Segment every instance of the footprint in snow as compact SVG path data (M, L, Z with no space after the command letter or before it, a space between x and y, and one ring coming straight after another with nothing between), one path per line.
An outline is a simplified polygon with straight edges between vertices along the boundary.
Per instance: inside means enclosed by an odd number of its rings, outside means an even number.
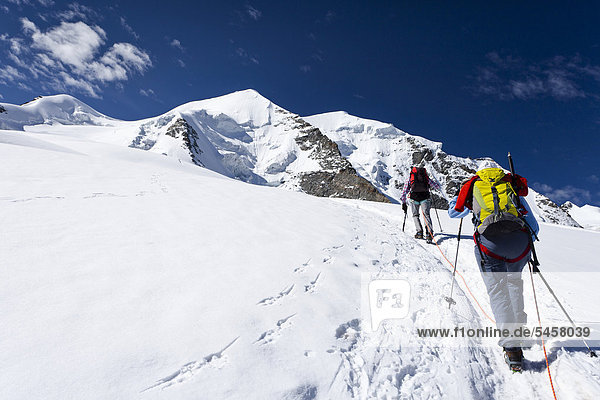
M266 306L272 305L278 302L290 294L295 286L294 284L293 284L288 287L284 289L276 295L271 297L266 298L258 302L257 305L261 305Z
M313 281L312 281L307 285L305 285L304 291L309 293L313 293L315 290L315 288L320 278L321 274L321 272L319 272Z
M153 385L143 390L143 392L156 388L164 389L173 385L176 384L182 383L192 378L193 375L200 370L209 366L217 368L221 368L226 364L225 351L233 345L240 337L237 337L218 352L207 355L199 361L195 361L185 364L177 371L159 380Z
M119 195L112 193L108 193L96 192L89 196L85 196L84 199L96 198L103 197L128 197L124 195Z
M272 342L277 338L281 336L281 331L291 326L291 319L297 314L293 314L289 316L279 320L276 324L275 328L269 330L262 333L258 339L254 343L256 344L265 345Z
M309 265L311 261L310 257L306 262L302 264L303 265L294 269L294 273L302 273L306 271L306 269Z
M34 197L22 199L18 199L10 200L12 202L26 202L34 200L47 199L64 199L64 197L62 196L36 196Z

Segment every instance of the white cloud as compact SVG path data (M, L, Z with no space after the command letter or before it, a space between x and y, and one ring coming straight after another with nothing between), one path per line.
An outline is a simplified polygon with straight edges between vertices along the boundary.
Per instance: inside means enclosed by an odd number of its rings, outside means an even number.
M535 182L531 185L535 190L542 193L558 204L562 204L567 201L570 201L576 204L581 205L591 203L592 199L592 194L589 190L568 185L561 188L553 188L552 186L542 183Z
M100 91L98 86L91 83L85 80L75 78L63 71L59 74L65 86L82 92L87 94L91 97L98 98L100 97L98 93Z
M83 22L78 22L74 23L64 22L44 33L38 30L34 23L23 17L22 21L24 31L31 34L32 43L32 47L46 53L54 59L72 67L79 73L83 73L86 69L87 65L94 57L101 46L105 43L106 33L99 26L90 26Z
M121 26L130 34L137 40L139 39L139 36L127 22L125 18L124 17L120 17Z
M259 61L256 57L249 54L248 53L245 49L239 47L235 49L235 53L238 54L236 55L245 61L249 61L254 64L258 65Z
M176 39L173 39L170 43L171 46L178 49L182 51L184 51L184 50L183 46L182 46L180 41Z
M25 76L16 69L9 65L7 65L3 67L0 67L0 82L4 81L5 82L7 81L12 82L17 80L21 80L25 78Z
M148 97L153 97L155 96L155 92L151 89L143 90L145 89L140 89L139 92L142 95Z
M254 7L248 4L247 6L246 4L246 11L247 13L252 19L257 20L261 18L262 14L263 13Z
M475 79L476 85L475 90L476 94L490 95L503 100L519 99L526 100L544 97L550 97L560 100L568 100L587 97L591 95L582 89L583 85L593 91L593 85L584 85L590 77L600 82L600 66L585 64L578 56L567 58L558 56L536 63L527 63L519 58L508 55L504 57L495 52L485 55L488 61L487 65L479 68Z
M97 98L102 91L101 84L128 80L135 74L141 74L153 65L150 58L146 52L130 43L115 43L104 51L108 35L101 27L83 22L63 22L42 32L35 23L26 18L22 18L23 36L19 37L0 36L1 40L9 43L8 57L15 66L5 66L1 76L5 83L10 80L24 84L34 78L43 89L51 88L55 90L74 90Z
M307 73L311 71L311 66L309 65L302 65L298 68L304 73Z
M150 66L152 65L150 58L146 53L130 43L116 43L102 56L99 62L92 62L90 68L97 76L99 80L103 81L126 80L131 72L137 72L141 73Z
M185 68L186 66L185 62L183 60L179 59L177 59L177 61L180 66L180 67Z
M311 58L317 61L322 62L324 61L322 54L317 53L313 53L311 56Z
M87 6L75 2L68 5L68 10L63 11L56 14L59 19L67 21L80 20L86 21L90 18L98 16L97 12L91 8Z
M7 0L8 3L11 3L19 6L24 5L34 5L34 2L31 0ZM43 6L47 7L51 6L55 4L54 0L37 0L37 4L38 3Z

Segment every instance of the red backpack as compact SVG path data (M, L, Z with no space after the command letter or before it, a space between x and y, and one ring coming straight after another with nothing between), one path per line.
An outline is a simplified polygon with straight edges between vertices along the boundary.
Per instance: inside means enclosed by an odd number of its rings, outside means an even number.
M411 170L410 177L411 193L429 193L429 178L426 169L422 167L413 167Z

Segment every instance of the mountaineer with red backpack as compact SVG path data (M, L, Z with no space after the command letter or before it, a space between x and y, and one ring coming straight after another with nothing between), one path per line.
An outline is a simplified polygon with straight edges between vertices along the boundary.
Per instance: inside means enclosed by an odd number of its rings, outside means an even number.
M405 214L407 211L406 199L408 194L410 198L411 210L416 230L415 238L423 239L424 230L419 217L419 208L422 207L426 225L425 229L427 242L432 244L433 234L433 226L430 214L431 202L430 188L434 188L444 195L441 189L441 185L435 179L431 179L424 167L412 167L408 181L406 182L401 196L402 208Z
M539 227L528 204L523 197L528 193L527 180L519 175L506 173L500 168L482 168L469 180L462 185L458 196L450 201L449 216L453 218L464 218L471 210L473 214L475 253L489 297L497 328L508 329L512 332L527 323L527 315L524 310L522 270L531 258L532 241L539 231ZM509 337L502 337L497 343L504 348L506 362L513 372L521 372L523 355L521 340Z

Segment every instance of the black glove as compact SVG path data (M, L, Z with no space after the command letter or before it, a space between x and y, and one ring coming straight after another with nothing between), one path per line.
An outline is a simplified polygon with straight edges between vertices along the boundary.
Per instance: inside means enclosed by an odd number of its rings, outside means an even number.
M407 211L407 205L408 204L404 203L402 205L403 212L406 213Z

